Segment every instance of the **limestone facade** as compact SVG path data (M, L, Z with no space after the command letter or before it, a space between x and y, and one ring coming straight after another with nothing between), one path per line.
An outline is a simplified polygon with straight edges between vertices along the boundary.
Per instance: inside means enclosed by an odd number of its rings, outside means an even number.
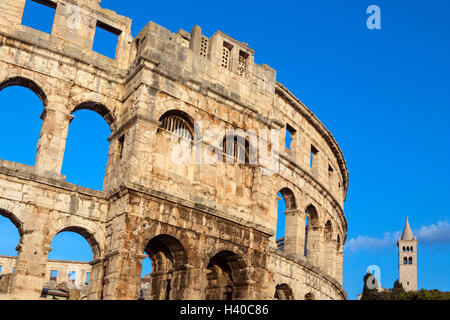
M143 259L148 255L153 263L149 299L347 299L342 284L343 251L347 232L347 223L343 209L348 187L348 172L342 151L330 132L308 108L285 87L276 81L276 71L269 66L254 64L254 51L246 44L238 41L219 31L208 39L196 25L190 33L183 30L173 33L151 21L134 39L131 34L131 20L101 7L99 0L42 0L38 2L56 9L51 35L21 24L26 0L0 0L0 90L13 85L25 86L35 92L43 102L42 125L34 168L0 159L0 214L10 219L18 229L21 237L12 288L14 299L38 299L46 280L48 257L53 236L65 231L78 232L89 242L93 251L88 299L138 299L140 295L140 278ZM110 126L108 160L102 192L67 183L61 171L68 129L75 112L86 108L100 114ZM91 50L96 30L99 26L117 35L117 48L114 60ZM284 250L277 250L275 235L277 220L277 195L280 191L287 205ZM260 162L248 163L249 150L261 151L262 141L277 158L276 168ZM235 153L225 150L226 129L249 132L242 147L235 139ZM173 150L185 139L189 152L182 153L187 163L173 162ZM204 161L212 157L232 157L232 163L209 163ZM174 140L177 127L190 131ZM208 131L220 132L218 139L204 134ZM285 134L291 134L292 143L285 147ZM201 140L194 127L201 123ZM280 133L266 136L264 129ZM199 153L203 163L197 163Z

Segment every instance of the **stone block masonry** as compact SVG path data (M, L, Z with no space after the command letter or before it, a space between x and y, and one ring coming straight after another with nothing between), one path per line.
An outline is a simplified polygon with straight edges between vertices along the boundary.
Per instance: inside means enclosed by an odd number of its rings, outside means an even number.
M35 166L31 167L7 161L0 161L0 214L10 219L18 229L21 237L11 293L14 299L39 299L45 283L51 242L54 236L63 231L77 232L87 240L93 250L88 299L147 299L347 299L342 284L343 251L348 227L343 208L348 188L348 172L342 151L329 131L311 111L284 86L276 81L276 71L267 65L257 65L254 61L254 51L247 45L219 31L209 38L203 35L200 27L195 25L190 33L183 30L173 33L151 21L134 39L131 34L131 20L101 7L98 0L42 0L38 3L56 8L51 34L21 25L26 0L0 0L0 90L13 85L25 86L39 96L44 106ZM96 191L67 183L61 171L68 130L74 111L88 109L101 115L111 128L110 144L103 191ZM172 150L183 140L188 147L187 158L195 155L194 123L202 123L202 131L215 130L222 133L213 156L231 159L231 163L173 163ZM269 149L278 145L279 165L275 171L261 163L249 164L249 154L260 147L251 142L269 140L261 134L265 129L278 131L278 141L269 141ZM92 50L97 26L117 36L115 58L111 59ZM277 221L277 195L280 191L287 205L287 222L283 250L277 250L275 235ZM148 255L154 267L143 294L141 286L142 261ZM255 137L225 139L227 130L253 131ZM293 141L285 147L285 135L289 133ZM201 146L207 146L209 140L204 138Z

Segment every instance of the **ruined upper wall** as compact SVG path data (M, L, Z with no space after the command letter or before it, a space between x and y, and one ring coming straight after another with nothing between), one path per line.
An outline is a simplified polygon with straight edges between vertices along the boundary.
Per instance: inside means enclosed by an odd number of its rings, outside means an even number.
M105 64L126 69L129 63L128 59L132 39L131 32L131 19L121 16L110 10L100 8L100 0L42 0L34 1L55 9L53 26L50 34L22 25L22 21L26 0L0 0L0 24L1 32L29 42L34 45L44 47L65 55L87 61L98 60L98 64ZM96 26L98 26L118 36L118 40L115 59L112 60L92 51Z
M341 173L340 182L344 189L341 201L345 199L348 186L348 172L342 152L331 134L313 113L283 86L276 82L276 70L266 65L259 65L254 62L254 51L245 43L240 42L219 31L209 38L203 35L200 27L195 25L190 33L183 30L174 33L152 22L148 23L134 40L131 34L131 19L121 16L110 10L100 8L100 0L32 0L55 9L53 26L50 34L22 25L22 19L25 6L27 0L0 0L0 34L4 34L41 48L82 61L89 65L112 73L111 80L125 84L125 90L118 95L126 99L141 82L164 91L163 85L157 78L147 79L137 79L133 77L145 62L152 64L154 72L192 87L198 87L200 91L208 90L230 102L243 106L255 117L260 118L271 126L275 122L275 127L282 128L287 122L283 113L292 118L289 114L299 113L308 125L317 132L323 146L332 158L334 170ZM118 36L115 59L110 59L92 50L97 26ZM283 110L283 104L289 105L290 111ZM327 182L326 174L324 174L322 182ZM309 157L309 152L305 152L305 158ZM300 123L301 119L291 119ZM279 103L281 97L283 103Z

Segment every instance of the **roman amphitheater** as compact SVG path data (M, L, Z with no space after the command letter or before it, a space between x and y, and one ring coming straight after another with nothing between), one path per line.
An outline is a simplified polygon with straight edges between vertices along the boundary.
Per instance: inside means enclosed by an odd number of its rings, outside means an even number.
M0 159L0 213L17 227L20 237L14 271L2 276L2 296L12 299L41 299L53 262L48 260L52 239L61 232L76 232L85 238L92 248L93 260L84 265L90 274L86 298L92 300L135 300L140 298L142 261L149 256L154 266L147 285L147 299L234 299L295 299L347 299L346 293L342 286L343 252L347 231L347 223L343 209L348 187L348 172L342 151L330 132L306 106L276 79L276 71L269 66L255 64L253 50L245 43L240 42L219 31L208 38L197 25L189 33L183 30L173 33L150 21L134 39L131 34L131 20L99 6L101 0L40 0L36 2L54 9L55 13L51 34L22 25L22 17L26 0L0 0L0 90L12 86L23 86L33 91L43 102L42 125L34 167ZM68 130L75 111L88 109L101 115L110 127L108 158L102 192L67 183L61 171ZM114 60L92 50L96 27L118 36ZM278 195L286 204L286 225L284 238L276 239ZM272 161L255 161L254 154L261 154L264 146ZM175 161L174 152L180 146L182 161Z

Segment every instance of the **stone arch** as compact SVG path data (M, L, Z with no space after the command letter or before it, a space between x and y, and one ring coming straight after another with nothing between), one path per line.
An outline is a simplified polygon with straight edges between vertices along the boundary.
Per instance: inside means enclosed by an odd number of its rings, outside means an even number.
M311 204L306 207L305 212L306 217L308 217L310 221L310 225L314 226L318 226L319 224L319 215L318 211L314 205L312 204Z
M297 209L297 205L294 193L289 188L285 187L278 192L282 195L286 205L286 210L293 210Z
M206 300L237 300L245 298L248 285L247 278L248 278L247 269L247 264L241 256L232 251L225 250L219 252L211 257L207 266L208 271L207 275Z
M304 300L311 300L309 301L313 300L317 300L315 298L315 295L312 293L310 292L306 294L305 295Z
M115 131L117 126L115 117L113 113L103 104L96 102L92 101L88 101L82 103L78 105L72 110L72 114L80 110L90 110L95 112L101 116L108 124L110 128L111 132Z
M194 107L187 103L177 98L172 97L165 93L160 92L156 95L154 115L156 119L162 119L163 115L167 113L175 110L186 115L190 122L193 124L200 119L198 114Z
M276 286L275 294L274 298L277 300L294 300L294 297L292 289L288 284L284 283Z
M189 256L186 249L178 239L168 234L159 234L150 240L145 247L145 251L148 255L153 265L148 292L144 295L150 300L168 300L183 299L184 295L184 290L187 284L187 278Z
M332 239L333 233L333 228L332 224L330 220L329 220L325 223L324 236L325 234L325 239L330 240Z
M74 90L69 98L69 105L67 111L68 114L72 114L79 110L89 110L93 111L97 113L104 118L110 127L111 132L114 132L117 128L117 111L120 107L120 102L114 99L98 93L89 91L85 92L77 92Z
M24 226L26 222L26 208L24 208L22 204L18 204L12 201L4 199L0 199L0 215L8 219L15 225L21 237L25 230Z
M24 231L23 228L23 224L19 217L7 210L1 209L0 207L0 216L2 216L6 218L11 221L11 222L17 229L20 236L21 238L22 236Z
M0 82L0 91L8 87L13 86L19 86L27 88L34 92L40 99L41 100L44 107L44 110L47 106L48 100L48 95L44 92L43 88L42 90L43 85L37 84L36 81L23 77L19 76L13 76L15 77L10 77Z
M90 246L93 254L93 260L100 258L103 254L102 243L105 243L99 241L98 238L100 238L101 233L92 231L86 227L77 225L72 225L63 228L56 232L51 238L50 242L59 234L65 232L73 232L78 234L86 240Z

